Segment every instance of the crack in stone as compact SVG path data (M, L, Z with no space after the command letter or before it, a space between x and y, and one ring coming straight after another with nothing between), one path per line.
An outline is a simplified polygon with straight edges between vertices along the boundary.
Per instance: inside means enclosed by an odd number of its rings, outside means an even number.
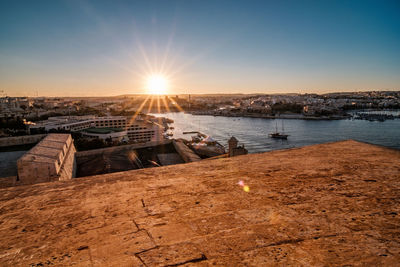
M277 246L285 244L294 244L308 240L323 238L334 237L338 236L338 234L330 234L332 235L327 235L315 236L311 238L303 238L291 239L279 241L268 245L265 247Z
M133 223L134 223L138 230L139 231L135 231L138 232L141 230L142 230L136 222L136 221L132 219Z
M170 267L183 265L189 263L193 263L200 262L205 260L209 260L208 259L203 253L200 258L197 258L189 260L179 263L175 264L165 265L166 267Z
M135 253L134 257L135 256L144 266L147 266L141 258L137 255L139 253Z

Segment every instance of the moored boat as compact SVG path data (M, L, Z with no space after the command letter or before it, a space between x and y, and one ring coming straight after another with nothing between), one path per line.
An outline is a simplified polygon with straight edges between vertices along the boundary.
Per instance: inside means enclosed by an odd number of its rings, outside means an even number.
M282 120L282 133L278 132L277 123L276 124L276 128L275 132L269 134L269 137L277 139L287 139L289 135L284 133L283 122Z
M204 134L198 132L196 136L192 136L192 141L190 142L190 146L194 151L197 154L202 157L211 157L218 156L224 154L225 154L225 147L216 141L211 137Z
M272 138L281 139L288 139L286 138L290 135L279 133L280 132L274 132L276 133L271 133L268 135Z

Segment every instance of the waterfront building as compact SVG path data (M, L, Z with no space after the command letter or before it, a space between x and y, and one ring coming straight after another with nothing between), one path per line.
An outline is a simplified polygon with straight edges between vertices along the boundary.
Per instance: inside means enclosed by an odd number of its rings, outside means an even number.
M45 131L56 130L61 130L73 132L81 132L84 136L96 137L104 139L109 138L122 140L126 135L129 141L140 142L161 141L164 139L163 135L164 127L158 123L140 118L139 116L132 121L129 117L121 116L116 116L98 117L91 115L85 116L68 116L50 117L47 121L42 121L30 126L30 129L40 129ZM93 130L96 129L101 129L104 131L98 130Z

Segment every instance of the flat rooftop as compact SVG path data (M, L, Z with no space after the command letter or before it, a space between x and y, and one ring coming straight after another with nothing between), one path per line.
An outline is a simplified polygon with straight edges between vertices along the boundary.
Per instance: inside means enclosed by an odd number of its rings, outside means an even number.
M115 173L66 181L14 187L0 190L0 265L14 266L18 265L41 266L53 265L76 266L232 266L236 265L257 266L293 265L300 266L350 266L354 265L389 266L399 265L400 259L400 151L352 141L346 141L215 160L205 160L193 163Z
M85 115L83 116L64 116L50 117L46 120L36 122L33 128L48 126L55 126L68 124L72 124L82 122L86 122L84 121L90 122L94 120L103 120L112 119L117 120L115 119L123 120L127 118L123 116L97 117L93 115Z
M44 140L58 142L65 143L68 139L71 136L68 134L58 134L52 133L54 134L48 134L45 139L42 140Z

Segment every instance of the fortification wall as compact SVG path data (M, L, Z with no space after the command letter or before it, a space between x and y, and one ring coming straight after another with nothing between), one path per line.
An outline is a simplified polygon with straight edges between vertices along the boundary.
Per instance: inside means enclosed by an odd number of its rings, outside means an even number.
M72 144L68 152L67 153L60 171L58 180L69 180L75 177L76 177L77 166L75 154L76 150L73 143Z
M169 144L173 141L171 140L165 140L161 141L154 141L138 144L127 145L117 146L105 148L91 150L85 151L80 151L76 153L77 160L79 161L79 158L88 156L100 154L110 152L121 151L128 150L137 149L156 146L159 145L164 145Z
M6 137L0 138L0 147L14 146L18 145L33 144L38 142L47 136L45 135L47 134L38 134L36 135L17 136L15 137Z
M32 184L44 182L63 180L67 180L75 177L76 171L75 149L71 135L67 134L50 134L30 150L17 161L18 174L16 184Z
M17 175L16 180L16 185L23 184L32 184L53 181L51 180L56 180L57 176L56 167L56 160L53 160L53 162L36 162L21 160L20 158L17 162L18 177Z
M400 208L400 151L351 141L346 141L214 160L203 160L199 162L105 174L57 183L47 183L21 188L0 189L0 243L3 248L0 252L0 266L136 266L395 266L399 266L400 258Z

